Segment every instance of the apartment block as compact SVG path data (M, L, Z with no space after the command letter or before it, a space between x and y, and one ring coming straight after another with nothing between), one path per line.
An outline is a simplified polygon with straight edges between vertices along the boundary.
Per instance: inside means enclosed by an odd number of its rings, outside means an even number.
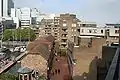
M59 26L60 22L60 16L56 16L55 18L54 16L54 23L53 30L53 34L56 40L59 40L60 36L59 37L60 33L60 24Z
M76 42L77 34L76 36L77 32L77 22L79 21L76 17L76 15L72 14L60 14L60 25L59 23L60 27L60 36L59 34L60 38L60 43L61 41L60 45L62 49L64 49L68 47L67 43L68 41L69 40L75 43L76 46Z
M43 26L45 35L53 35L52 32L53 32L54 20L52 19L42 19L41 22L41 26L42 28Z

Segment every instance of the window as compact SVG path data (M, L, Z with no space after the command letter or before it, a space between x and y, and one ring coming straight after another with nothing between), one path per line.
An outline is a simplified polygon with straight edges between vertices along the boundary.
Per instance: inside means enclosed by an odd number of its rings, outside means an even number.
M87 25L85 24L81 25L84 27Z
M83 34L84 30L83 28L81 32L82 32Z
M66 22L66 20L63 20L63 22Z
M64 22L63 27L67 26L66 22L65 24Z
M73 32L73 29L72 30Z
M55 73L57 74L57 69L55 69Z
M118 32L119 34L119 30L115 30L116 35Z
M29 80L31 80L31 75L29 75Z
M96 29L92 30L95 32L93 33L97 33L97 30Z
M80 29L78 29L78 32L80 32Z
M72 24L72 27L76 27L76 24Z
M51 74L54 75L54 72Z
M92 30L88 30L88 33L92 33Z
M60 74L60 69L58 69L58 74Z
M25 75L24 78L24 80L27 80L27 75Z
M23 80L22 75L20 75L20 80Z
M103 33L103 30L101 30L101 33Z
M57 33L54 34L57 35Z
M58 61L57 57L56 60L57 61Z

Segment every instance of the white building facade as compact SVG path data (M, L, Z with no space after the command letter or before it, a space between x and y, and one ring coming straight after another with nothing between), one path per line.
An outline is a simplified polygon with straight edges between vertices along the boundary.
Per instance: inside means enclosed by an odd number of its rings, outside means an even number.
M35 24L39 24L37 23L41 21L39 20L38 19L40 15L38 14L40 13L38 9L34 8L33 9L25 7L26 8L12 8L11 11L11 17L17 17L20 21L21 23L21 27L30 27L30 25Z
M11 13L11 8L14 8L14 4L13 0L0 0L0 17L9 17Z
M96 28L92 27L80 27L80 36L93 36L104 37L105 35L105 28L97 27Z

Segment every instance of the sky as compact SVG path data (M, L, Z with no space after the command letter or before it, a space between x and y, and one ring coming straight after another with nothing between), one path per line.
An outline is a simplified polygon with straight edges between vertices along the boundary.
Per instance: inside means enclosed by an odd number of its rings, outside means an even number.
M67 12L71 13L75 13L80 20L83 20L93 22L97 22L98 24L109 23L120 23L120 0L15 0L15 7L26 7L35 8L39 8L41 12L52 13L69 13Z

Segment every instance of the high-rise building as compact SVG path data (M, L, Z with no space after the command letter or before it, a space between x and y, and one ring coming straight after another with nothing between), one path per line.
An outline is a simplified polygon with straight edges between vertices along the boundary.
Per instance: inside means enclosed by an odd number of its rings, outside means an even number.
M61 48L66 48L68 47L67 43L69 39L70 41L75 43L76 42L77 34L76 36L77 32L77 22L79 22L79 21L76 17L76 15L72 14L60 14L60 20L59 24L60 28L60 36L59 34L60 38L61 45L60 43Z
M63 46L62 47L66 45L66 47L67 47L66 43L68 39L69 40L73 42L74 42L78 41L75 39L80 35L76 35L80 33L79 32L77 29L78 24L76 24L80 21L76 18L76 15L72 14L60 14L59 16L55 16L54 19L44 19L40 22L43 23L44 27L44 30L46 35L52 35L56 38L55 39L61 42L62 45L63 43Z
M40 13L38 9L34 8L29 8L25 7L23 8L11 8L11 17L14 18L14 17L18 18L21 23L21 27L30 27L30 25L38 25L40 21L39 16L40 16L39 12Z
M10 16L11 12L11 8L14 8L14 4L13 0L0 0L0 17L6 17Z

